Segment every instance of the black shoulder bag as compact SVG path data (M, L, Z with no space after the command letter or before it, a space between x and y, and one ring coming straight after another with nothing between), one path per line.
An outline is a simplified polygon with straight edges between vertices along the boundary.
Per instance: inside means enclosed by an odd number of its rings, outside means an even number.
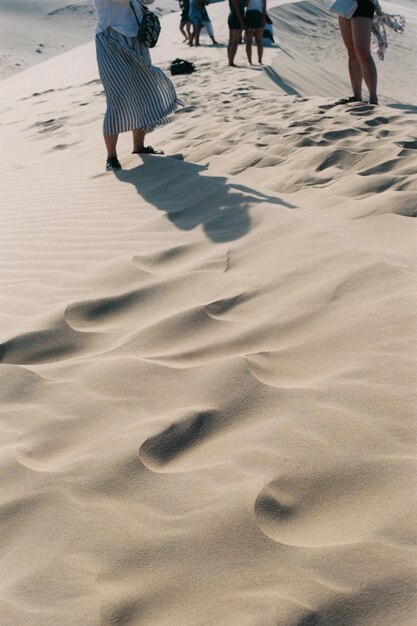
M192 74L196 69L193 63L186 60L176 58L170 65L170 69L171 75Z
M143 15L142 22L139 22L137 15L132 2L129 2L130 6L135 16L139 29L138 35L141 42L148 48L153 48L156 44L158 40L161 29L160 21L157 15L142 4Z

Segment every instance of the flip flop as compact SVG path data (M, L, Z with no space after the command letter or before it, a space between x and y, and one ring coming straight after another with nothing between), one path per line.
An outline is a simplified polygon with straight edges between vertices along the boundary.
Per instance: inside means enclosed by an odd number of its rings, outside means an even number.
M350 103L357 102L361 102L363 101L353 96L350 97L342 98L337 101L333 104L333 106L349 104Z
M355 103L362 103L363 101L356 98L356 97L353 96L349 97L342 98L334 102L328 104L320 105L319 106L320 112L322 113L334 107L341 105L343 105Z
M160 155L164 155L164 152L161 150L157 150L155 149L151 146L145 146L141 149L133 152L133 154L145 154Z

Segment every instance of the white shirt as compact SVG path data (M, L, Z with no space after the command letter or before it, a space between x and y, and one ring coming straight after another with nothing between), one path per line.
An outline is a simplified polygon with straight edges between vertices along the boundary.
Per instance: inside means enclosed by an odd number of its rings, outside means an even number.
M93 0L94 6L96 11L97 19L96 33L104 31L109 27L128 37L133 37L137 35L138 29L138 24L128 0ZM142 19L143 11L139 0L131 0L140 23ZM151 4L155 0L142 0L143 4Z
M252 10L256 10L261 12L262 14L265 10L265 7L266 3L262 0L249 0L249 2L246 8L247 11Z

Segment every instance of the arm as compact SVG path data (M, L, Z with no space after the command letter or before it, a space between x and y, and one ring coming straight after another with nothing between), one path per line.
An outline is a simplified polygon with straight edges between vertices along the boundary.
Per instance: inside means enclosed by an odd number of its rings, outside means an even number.
M262 26L264 27L266 23L266 12L267 14L266 6L267 0L262 0Z
M244 22L243 17L240 12L238 0L232 0L232 1L235 11L237 17L242 29L245 29L246 27L245 23Z

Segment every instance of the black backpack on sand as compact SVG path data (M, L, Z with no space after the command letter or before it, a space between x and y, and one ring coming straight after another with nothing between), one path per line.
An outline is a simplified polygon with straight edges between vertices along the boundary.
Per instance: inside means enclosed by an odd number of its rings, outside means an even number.
M170 69L171 75L189 74L193 73L196 69L193 63L186 60L180 59L176 59L170 64Z

